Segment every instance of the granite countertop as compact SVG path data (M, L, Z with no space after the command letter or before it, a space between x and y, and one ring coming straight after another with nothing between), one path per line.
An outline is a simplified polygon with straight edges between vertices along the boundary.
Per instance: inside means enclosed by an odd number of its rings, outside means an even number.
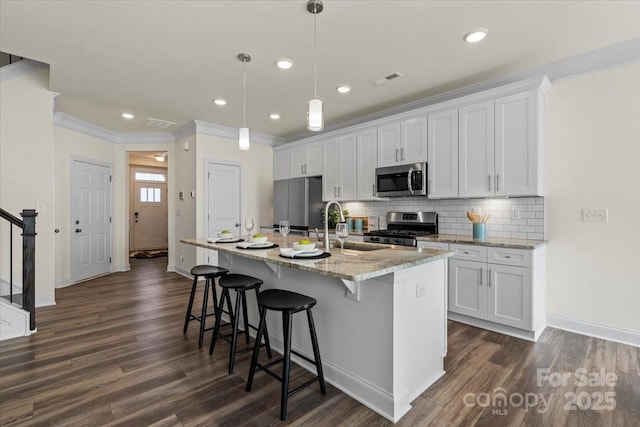
M483 240L473 239L473 237L468 235L454 235L441 234L437 235L433 235L417 237L417 241L424 241L444 243L469 244L496 247L501 247L519 249L535 249L548 243L546 240L515 239L507 238L493 238L488 237Z
M205 238L180 239L183 243L251 259L264 261L269 263L357 282L377 277L441 259L451 256L452 252L438 250L426 248L418 249L412 247L372 244L357 242L349 242L354 248L361 247L381 247L382 249L371 251L360 251L346 248L342 253L339 248L331 248L331 257L320 259L293 259L280 257L279 248L257 250L236 248L237 243L208 243ZM282 246L283 238L278 235L269 234L269 240ZM296 240L289 237L287 241L289 246Z

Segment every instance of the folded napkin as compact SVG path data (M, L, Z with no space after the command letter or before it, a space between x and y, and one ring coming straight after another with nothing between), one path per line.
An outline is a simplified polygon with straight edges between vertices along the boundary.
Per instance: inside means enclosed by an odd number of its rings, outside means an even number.
M271 242L257 243L248 241L244 241L246 242L239 243L235 246L245 249L254 246L265 246L265 249L269 247L268 245L273 245L273 243Z
M215 243L219 241L227 241L236 239L236 237L235 236L232 236L228 237L224 237L220 238L216 237L210 237L205 240L209 243Z
M280 248L280 254L286 257L293 257L297 255L305 254L310 256L319 255L323 253L323 251L319 249L316 249L312 251L304 250L296 250L292 248Z

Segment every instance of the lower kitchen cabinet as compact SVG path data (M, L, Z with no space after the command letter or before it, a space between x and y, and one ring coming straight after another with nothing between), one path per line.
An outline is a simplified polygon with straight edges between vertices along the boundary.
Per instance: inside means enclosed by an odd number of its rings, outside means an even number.
M536 341L546 326L545 293L544 273L546 250L544 246L530 250L472 245L451 244L448 249L455 254L449 259L448 276L448 305L449 319L529 340ZM430 247L426 245L418 245L422 247Z

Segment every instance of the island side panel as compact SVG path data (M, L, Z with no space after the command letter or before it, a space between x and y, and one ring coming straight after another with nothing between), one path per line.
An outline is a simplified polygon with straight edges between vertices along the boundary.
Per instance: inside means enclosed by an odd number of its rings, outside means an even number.
M396 404L393 393L393 283L392 274L361 282L361 297L359 302L346 297L346 288L340 279L281 266L278 267L280 277L276 277L264 262L233 255L220 254L218 258L220 267L228 268L233 272L255 276L265 281L261 289L283 289L301 293L315 298L318 302L313 310L325 377L328 382L392 421ZM303 312L293 316L293 348L309 357L313 355L306 316ZM282 322L279 313L269 312L267 322L272 347L278 351L282 351ZM259 321L254 292L247 293L250 324L257 325ZM313 366L298 358L293 358L295 362L315 373Z
M398 272L394 274L394 317L393 321L394 325L394 388L396 421L410 409L410 403L444 374L444 356L446 352L446 260L442 259Z

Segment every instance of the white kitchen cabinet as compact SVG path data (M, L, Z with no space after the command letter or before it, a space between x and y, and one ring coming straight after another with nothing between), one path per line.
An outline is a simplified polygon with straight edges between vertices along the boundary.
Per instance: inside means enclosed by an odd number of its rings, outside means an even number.
M541 163L541 134L543 102L541 92L537 90L496 99L495 108L495 196L512 196L543 195Z
M309 176L318 176L322 174L322 155L323 149L322 140L309 143L301 144L290 148L290 178Z
M483 319L487 319L487 264L485 263L449 258L449 311L465 315Z
M357 185L356 198L359 201L374 200L386 200L383 198L376 197L376 183L375 170L378 163L378 150L377 131L374 127L363 131L359 131L356 136L356 156L357 160L356 171L357 176L356 181Z
M494 100L459 108L459 156L458 160L459 180L459 197L489 197L495 194L494 148L495 144L494 133Z
M279 150L274 150L274 157L273 172L274 180L278 180L289 179L290 175L290 149L281 149Z
M420 248L424 248L442 250L448 251L449 249L449 243L435 242L418 240L417 243L417 247Z
M545 315L544 276L546 250L544 246L531 250L451 244L450 249L455 255L449 259L449 296L448 301L449 319L479 327L535 341L543 331L546 325Z
M353 133L329 139L323 142L323 199L324 201L337 200L341 201L346 200L356 200L356 134Z
M379 167L422 162L426 162L428 157L427 142L427 122L426 115L421 115L415 117L383 125L378 128L378 165Z
M458 197L458 109L441 112L428 115L428 156L429 160L428 167L428 198L451 198Z

